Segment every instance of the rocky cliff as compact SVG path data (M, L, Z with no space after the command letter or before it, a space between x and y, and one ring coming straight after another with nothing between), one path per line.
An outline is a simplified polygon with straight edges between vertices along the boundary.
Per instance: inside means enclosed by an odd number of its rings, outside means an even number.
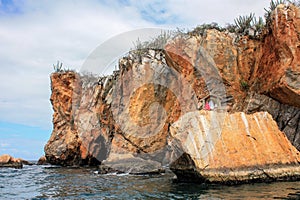
M157 172L168 164L180 179L204 182L234 182L255 180L300 178L299 153L300 143L300 9L292 5L279 5L271 15L271 21L264 30L260 39L214 29L207 29L197 34L178 35L167 42L163 48L155 49L138 49L119 60L119 70L108 76L98 78L73 72L59 72L51 74L51 102L53 106L53 132L45 148L46 159L52 164L69 165L105 165L107 170L114 170L133 173Z

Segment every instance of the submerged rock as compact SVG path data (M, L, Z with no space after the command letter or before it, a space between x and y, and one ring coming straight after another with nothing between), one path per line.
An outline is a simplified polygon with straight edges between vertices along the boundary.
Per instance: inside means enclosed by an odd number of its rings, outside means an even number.
M100 168L104 169L108 169L107 172L109 173L113 172L122 173L127 173L137 175L155 174L159 174L164 172L164 170L159 162L152 160L143 159L139 157L135 157L131 154L111 154L109 158L102 163L102 166L106 166ZM103 173L107 170L102 170Z

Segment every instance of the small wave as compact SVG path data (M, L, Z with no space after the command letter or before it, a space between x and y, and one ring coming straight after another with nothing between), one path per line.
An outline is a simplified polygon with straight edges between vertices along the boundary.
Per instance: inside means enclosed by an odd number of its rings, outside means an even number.
M99 173L99 171L95 171L92 173L97 174L104 176L130 176L128 175L132 176L133 175L127 172L127 173L114 172L103 174Z
M109 198L120 199L211 199L241 199L251 197L251 199L272 199L276 197L283 199L299 199L300 191L299 182L277 182L268 184L263 183L235 186L204 185L183 183L178 183L171 181L174 174L167 172L156 176L150 175L133 175L129 173L116 173L100 174L100 170L92 169L74 169L48 166L49 171L43 166L30 166L22 170L8 169L0 169L0 199L49 199L53 198L64 199L105 199Z

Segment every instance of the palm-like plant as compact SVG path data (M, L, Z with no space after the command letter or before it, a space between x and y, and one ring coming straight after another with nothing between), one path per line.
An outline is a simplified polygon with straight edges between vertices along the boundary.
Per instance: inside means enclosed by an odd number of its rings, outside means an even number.
M258 20L255 18L253 19L253 23L257 32L259 33L257 34L260 34L265 26L265 25L264 21L262 17L259 17Z
M254 13L250 13L250 15L240 16L234 20L237 30L238 33L244 33L247 29L251 27L253 22L255 18L255 17Z
M57 60L57 64L55 65L53 64L54 71L57 72L61 72L64 70L62 69L63 63L62 63L58 61Z

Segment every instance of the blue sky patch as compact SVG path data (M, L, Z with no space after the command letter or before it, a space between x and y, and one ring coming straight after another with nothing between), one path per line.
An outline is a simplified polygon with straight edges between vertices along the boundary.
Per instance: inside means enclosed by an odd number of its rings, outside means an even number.
M0 122L0 154L9 154L15 157L20 157L26 159L33 160L37 159L44 154L43 149L45 144L49 138L51 134L51 130L47 130L37 127L33 127L19 124L4 122Z
M17 1L17 2L13 0L0 0L0 14L18 14L22 13L21 9L22 1Z
M169 13L166 7L160 4L162 3L155 3L155 2L151 4L142 4L140 8L141 17L145 20L151 22L153 22L160 25L165 24L169 24L176 23L178 19L178 17Z

